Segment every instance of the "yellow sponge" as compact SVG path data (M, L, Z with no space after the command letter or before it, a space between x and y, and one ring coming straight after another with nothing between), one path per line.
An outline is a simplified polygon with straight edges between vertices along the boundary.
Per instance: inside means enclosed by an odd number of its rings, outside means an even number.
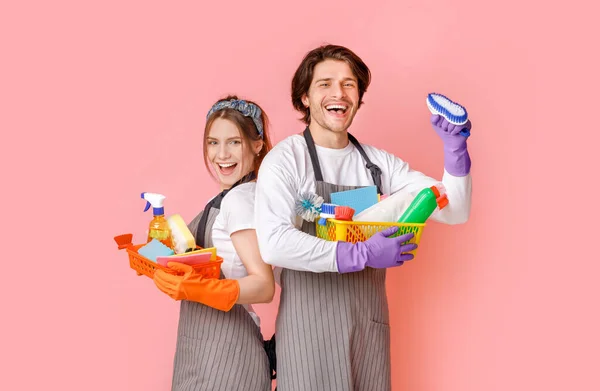
M174 214L167 219L168 224L171 230L173 242L173 249L177 255L185 252L188 248L196 249L195 239L182 218L179 214Z
M215 246L210 248L199 249L186 253L173 255L176 256L184 256L196 254L205 253L210 252L211 254L210 260L214 262L217 258L217 254Z

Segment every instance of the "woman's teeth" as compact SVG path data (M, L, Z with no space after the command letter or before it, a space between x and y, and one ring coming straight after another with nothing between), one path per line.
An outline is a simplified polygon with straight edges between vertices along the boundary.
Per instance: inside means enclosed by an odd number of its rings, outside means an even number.
M219 172L223 175L228 175L232 174L235 170L237 166L237 163L216 163L219 168Z

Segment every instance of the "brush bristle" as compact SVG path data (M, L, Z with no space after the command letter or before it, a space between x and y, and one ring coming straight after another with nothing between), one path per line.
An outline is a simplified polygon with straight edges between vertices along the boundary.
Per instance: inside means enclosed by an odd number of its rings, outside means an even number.
M339 220L351 221L353 217L355 211L353 208L345 206L338 206L336 207L335 208L335 217L338 221Z
M307 221L313 222L319 215L322 202L323 202L323 198L315 194L309 193L302 193L295 203L295 211L298 216Z
M434 93L428 94L426 102L429 109L433 114L441 115L449 122L455 125L464 125L468 120L468 114L465 108L459 104L454 102L442 94Z
M335 209L336 205L328 203L323 203L321 207L321 212L322 214L335 215Z
M125 248L132 244L132 239L133 235L131 234L123 234L118 236L114 237L115 242L118 244L118 248L121 249Z

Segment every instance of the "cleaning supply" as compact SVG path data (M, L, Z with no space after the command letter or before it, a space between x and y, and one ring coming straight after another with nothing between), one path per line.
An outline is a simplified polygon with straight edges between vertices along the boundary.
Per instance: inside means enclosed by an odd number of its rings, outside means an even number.
M230 310L237 301L240 291L239 282L234 279L227 279L205 278L200 274L195 272L192 266L174 262L169 262L167 267L182 274L172 275L162 270L157 270L154 275L153 281L157 287L172 298L176 300L187 300L201 303L216 309L226 312Z
M157 257L162 256L169 256L174 255L174 251L168 247L158 240L153 238L146 244L138 249L138 253L144 257L156 263L157 261Z
M358 214L354 217L354 221L371 222L396 222L403 212L407 209L415 197L408 192L401 190L383 199L383 200Z
M420 192L417 195L410 205L398 220L397 223L425 223L438 206L441 210L449 203L445 194L440 194L440 192L436 186L432 186L429 188L424 189Z
M468 119L468 114L465 108L459 104L454 102L442 94L434 93L428 94L426 102L429 109L432 114L440 115L453 125L463 125L467 123ZM467 138L470 134L470 130L467 128L463 128L459 133Z
M149 225L148 237L147 239L149 243L153 239L157 239L169 248L173 248L171 229L164 215L164 211L163 202L166 197L162 194L143 192L141 194L141 198L145 199L147 202L144 212L148 210L152 205L153 211L153 218Z
M188 249L185 253L181 254L177 254L174 256L183 256L195 254L200 253L210 253L211 255L211 261L216 261L217 257L216 247L212 247L210 248L206 248L191 250L193 249Z
M346 206L336 206L335 209L335 219L337 220L348 221L352 221L354 213L355 213L354 209L350 207Z
M344 191L331 193L331 203L341 206L348 206L354 209L357 214L379 202L379 198L376 186L365 186L367 187Z
M430 93L427 98L427 105L432 114L431 121L434 129L441 139L444 146L444 168L450 174L457 177L462 177L470 174L471 161L467 146L467 140L470 136L471 124L466 109L443 95L435 93Z
M304 192L300 194L298 199L296 199L294 208L297 215L303 219L310 222L314 222L319 216L324 199L316 194L307 192Z
M192 266L205 263L210 262L211 258L211 253L209 252L199 253L201 252L192 252L184 254L169 256L157 256L156 261L159 265L167 267L168 262L176 262Z
M189 249L195 249L196 247L195 239L183 219L179 214L174 214L167 219L168 224L171 232L173 247L172 247L176 254L181 254L185 253Z
M130 233L126 234L122 234L114 237L115 242L118 244L118 248L119 250L127 248L133 245L132 241L133 235Z
M326 220L329 218L335 218L335 210L336 206L335 204L327 203L323 203L321 206L320 218L318 222L319 225L326 225Z

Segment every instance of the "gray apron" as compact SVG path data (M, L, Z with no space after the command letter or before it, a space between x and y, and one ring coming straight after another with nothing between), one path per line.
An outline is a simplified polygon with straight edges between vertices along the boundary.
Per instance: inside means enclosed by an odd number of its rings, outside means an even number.
M345 274L305 272L283 269L281 276L281 293L276 332L276 342L278 390L283 391L386 391L391 389L389 316L385 284L386 270L367 268L363 271ZM316 193L330 203L330 193L354 189L359 187L336 185L324 182L312 137L307 127L304 133L316 178ZM349 134L350 139L363 157L381 194L381 172L377 166L372 164L357 140ZM316 236L316 224L304 221L302 227L303 232Z
M172 383L172 391L211 391L216 390L271 391L271 376L269 368L269 362L260 330L246 309L241 305L236 304L230 311L226 312L195 302L183 300L180 306L180 313ZM196 233L196 242L202 247L212 247L212 227L216 218L220 211L220 199L217 205L210 205L189 224L190 231ZM204 228L199 226L204 223Z

